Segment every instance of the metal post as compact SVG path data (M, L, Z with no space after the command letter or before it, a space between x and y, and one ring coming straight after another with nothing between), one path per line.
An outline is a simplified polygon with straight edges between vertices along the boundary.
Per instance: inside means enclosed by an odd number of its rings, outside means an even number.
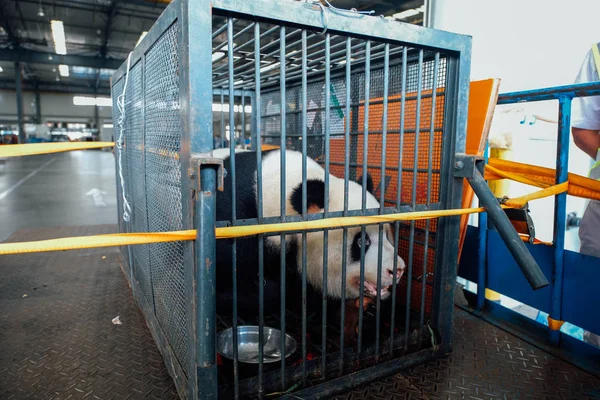
M38 84L36 81L35 88L35 101L36 115L35 119L37 124L42 124L41 107L40 93L39 89Z
M195 217L197 233L195 244L196 264L195 273L196 289L195 293L196 311L196 336L203 338L196 351L198 384L197 391L197 399L217 399L217 372L215 334L216 330L216 271L215 264L216 256L215 219L216 201L216 186L217 176L216 171L213 167L200 165L199 169L201 185L195 199Z
M483 310L485 306L485 297L487 281L487 236L488 232L487 225L487 214L484 212L478 215L479 256L478 261L478 275L476 308L479 310ZM487 163L488 149L488 145L486 144L484 155L484 159ZM479 206L482 207L482 203L479 199Z
M21 63L16 61L15 66L15 76L16 90L17 112L17 121L19 136L19 143L26 143L26 134L24 129L23 120L23 109L22 88L22 84Z
M563 193L555 196L554 227L553 244L554 242L554 262L552 299L550 317L555 320L561 320L562 316L562 297L564 265L564 247L566 224L566 206L567 194ZM571 98L565 97L559 98L559 121L557 147L557 158L556 183L559 184L568 181L568 164L571 110ZM560 330L550 330L550 340L552 344L557 345L560 343Z
M478 197L508 248L515 259L532 288L536 290L548 285L548 282L531 254L527 249L515 230L510 221L500 206L497 200L487 185L481 173L475 167L472 177L466 177L469 183Z

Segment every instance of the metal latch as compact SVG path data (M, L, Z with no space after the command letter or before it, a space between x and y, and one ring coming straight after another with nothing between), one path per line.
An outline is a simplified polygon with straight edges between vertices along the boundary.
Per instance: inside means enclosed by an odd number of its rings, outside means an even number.
M511 223L515 229L519 234L528 235L528 243L533 244L535 237L535 229L533 221L530 215L530 210L527 202L523 207L519 208L508 208L504 209L505 214L507 215ZM497 200L502 204L504 204L509 200L508 196Z
M191 164L192 166L188 172L190 179L197 181L197 188L199 191L201 187L200 176L201 176L200 172L202 168L211 167L217 169L217 188L220 192L224 190L224 179L226 174L224 166L223 159L214 157L212 153L197 153L191 155Z

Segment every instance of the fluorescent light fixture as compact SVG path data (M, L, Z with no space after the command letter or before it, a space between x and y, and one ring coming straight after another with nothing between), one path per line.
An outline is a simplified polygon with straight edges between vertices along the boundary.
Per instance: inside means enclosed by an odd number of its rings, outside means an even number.
M99 97L77 96L73 96L73 104L77 106L91 106L108 107L112 107L112 101L110 97Z
M109 97L96 97L96 105L100 107L112 107L112 99Z
M65 55L67 54L66 46L66 42L63 22L59 20L51 20L51 26L56 54Z
M0 65L0 72L3 72L3 69Z
M77 106L92 106L96 105L96 101L94 97L78 96L74 96L73 99L73 104Z
M419 10L415 9L408 9L410 10L406 10L399 13L394 14L393 17L399 20L407 19L408 18L419 14L420 12Z
M143 39L147 34L148 33L147 31L143 31L138 40L136 44L136 48L138 46Z
M219 51L212 54L212 62L216 62L222 59L225 55L225 53Z
M235 85L239 85L244 83L244 80L237 80L239 81L235 81L234 84Z
M61 64L60 66L59 64L59 72L60 76L65 77L69 77L69 67L66 65Z
M113 124L109 123L105 123L104 125L103 123L103 128L114 128Z
M276 63L269 65L265 67L262 67L260 70L261 73L265 72L278 68L280 64L281 63L277 62Z
M213 103L212 106L212 111L215 112L229 112L229 105L230 104L226 103L222 105L219 103ZM234 113L238 113L242 112L242 106L240 105L234 105ZM250 105L246 105L245 104L244 109L247 113L251 113L252 111L252 106Z

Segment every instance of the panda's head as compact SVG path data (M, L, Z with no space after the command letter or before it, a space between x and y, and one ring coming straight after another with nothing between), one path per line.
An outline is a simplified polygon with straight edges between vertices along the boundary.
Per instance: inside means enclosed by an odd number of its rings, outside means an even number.
M346 272L345 295L349 300L360 296L361 255L364 247L364 280L363 289L366 296L377 297L378 278L381 283L381 299L387 298L394 282L393 275L396 267L396 283L398 283L406 267L405 263L394 250L394 236L391 224L384 224L380 245L379 225L366 226L363 235L361 227L348 228L346 238ZM344 236L342 228L328 231L328 244L327 293L333 297L340 298L342 287L342 269L344 246ZM323 232L307 233L307 279L314 286L322 290L323 278L323 255L324 251ZM307 210L311 213L323 213L325 186L323 180L317 178L307 181ZM329 208L331 212L344 211L344 180L330 175ZM363 187L357 182L349 181L348 194L348 210L362 210L362 199ZM302 213L302 184L293 189L289 198L291 207L298 213ZM373 183L369 175L367 180L366 209L376 209L380 206L373 194ZM297 235L299 247L298 258L298 268L301 268L301 254L302 235ZM378 273L379 256L381 255L381 272Z

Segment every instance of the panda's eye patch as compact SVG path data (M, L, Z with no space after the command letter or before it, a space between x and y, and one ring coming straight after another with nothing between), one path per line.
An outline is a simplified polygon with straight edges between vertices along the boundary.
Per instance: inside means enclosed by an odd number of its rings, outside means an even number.
M351 257L354 262L359 261L361 257L361 248L363 247L363 243L360 230L354 237L351 248ZM364 250L366 254L371 244L369 235L365 231Z

